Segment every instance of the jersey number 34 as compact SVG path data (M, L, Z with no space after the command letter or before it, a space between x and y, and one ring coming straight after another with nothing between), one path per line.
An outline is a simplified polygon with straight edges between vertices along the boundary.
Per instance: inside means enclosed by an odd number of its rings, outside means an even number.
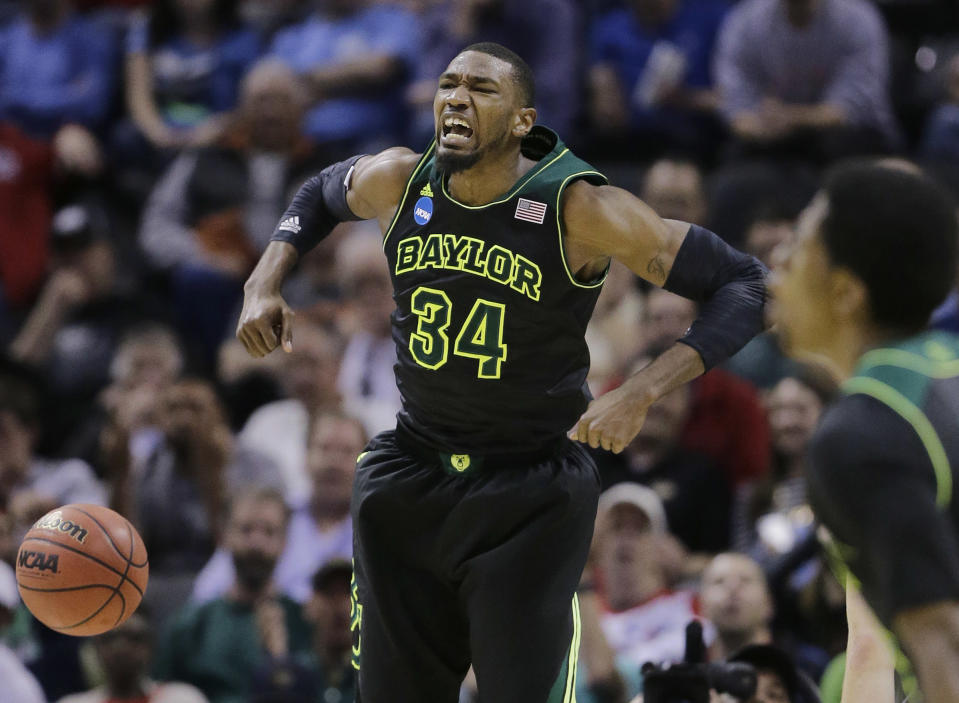
M477 299L453 342L453 353L459 356L478 359L477 377L487 379L500 379L502 362L506 359L507 347L503 340L505 304ZM445 292L426 287L418 287L411 297L411 311L417 315L417 330L410 335L409 350L418 365L434 370L439 368L448 362L449 344L448 329L450 325L452 304Z

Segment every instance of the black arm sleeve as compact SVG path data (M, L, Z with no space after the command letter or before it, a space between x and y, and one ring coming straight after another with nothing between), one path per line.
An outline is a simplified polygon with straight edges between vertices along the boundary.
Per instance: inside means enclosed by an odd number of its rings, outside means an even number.
M915 430L895 412L870 396L855 395L842 398L824 417L811 445L808 472L809 500L818 519L829 529L852 573L861 581L863 594L887 628L895 615L906 609L959 598L959 544L947 512L936 506L936 480L931 461Z
M292 244L301 256L315 246L327 236L338 223L361 219L351 211L347 202L346 195L354 165L363 155L358 155L329 166L303 184L282 216L271 237L271 241L282 241Z
M766 269L758 260L731 247L712 232L696 225L691 225L663 287L667 290L700 303L700 314L685 335L679 341L693 347L702 358L707 371L728 358L764 329L764 309L766 298Z

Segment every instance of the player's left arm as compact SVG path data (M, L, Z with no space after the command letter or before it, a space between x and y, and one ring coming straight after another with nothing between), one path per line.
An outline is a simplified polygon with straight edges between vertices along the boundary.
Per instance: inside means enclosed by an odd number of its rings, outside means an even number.
M657 399L728 358L763 329L766 294L766 269L754 258L732 248L713 233L701 227L659 217L647 204L627 191L611 186L596 186L580 180L567 188L562 205L567 256L573 270L594 270L611 257L623 262L636 274L658 286L701 303L699 317L677 343L614 390L594 401L570 433L571 438L616 452L621 451L641 429L647 408Z
M914 665L926 703L953 703L959 700L959 601L942 601L936 603L903 611L893 621L894 630Z

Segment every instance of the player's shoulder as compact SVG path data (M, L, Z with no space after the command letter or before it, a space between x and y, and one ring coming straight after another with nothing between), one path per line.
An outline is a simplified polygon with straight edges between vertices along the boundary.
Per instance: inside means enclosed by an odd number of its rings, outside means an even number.
M568 226L578 222L586 224L603 214L610 206L616 198L627 192L614 186L596 183L584 178L580 178L571 182L564 190L561 197L561 205L564 219Z
M818 477L832 481L856 476L860 470L874 473L882 467L900 467L914 463L915 457L922 454L922 446L915 431L905 419L889 406L873 397L862 394L848 394L840 397L823 415L810 444L810 473L813 478Z
M881 426L894 423L898 416L884 404L872 397L860 394L846 394L838 397L832 405L825 410L812 440L814 450L820 446L832 450L845 443L869 440L881 433Z
M364 182L368 182L379 187L404 187L423 155L405 147L392 147L373 155L364 156L356 164L354 179Z
M376 218L391 215L401 200L407 184L422 156L405 147L393 147L373 155L364 156L357 161L351 178L350 190L357 203L351 202L351 206L356 213L375 213ZM366 214L367 218L374 214Z

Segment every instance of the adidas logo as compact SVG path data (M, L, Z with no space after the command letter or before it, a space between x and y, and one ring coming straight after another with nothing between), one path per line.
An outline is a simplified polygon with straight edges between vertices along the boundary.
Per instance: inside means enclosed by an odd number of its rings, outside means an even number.
M300 232L301 228L299 216L293 216L285 219L279 224L278 229L291 232L295 234Z
M428 182L420 192L420 196L430 197L434 197L433 192Z

